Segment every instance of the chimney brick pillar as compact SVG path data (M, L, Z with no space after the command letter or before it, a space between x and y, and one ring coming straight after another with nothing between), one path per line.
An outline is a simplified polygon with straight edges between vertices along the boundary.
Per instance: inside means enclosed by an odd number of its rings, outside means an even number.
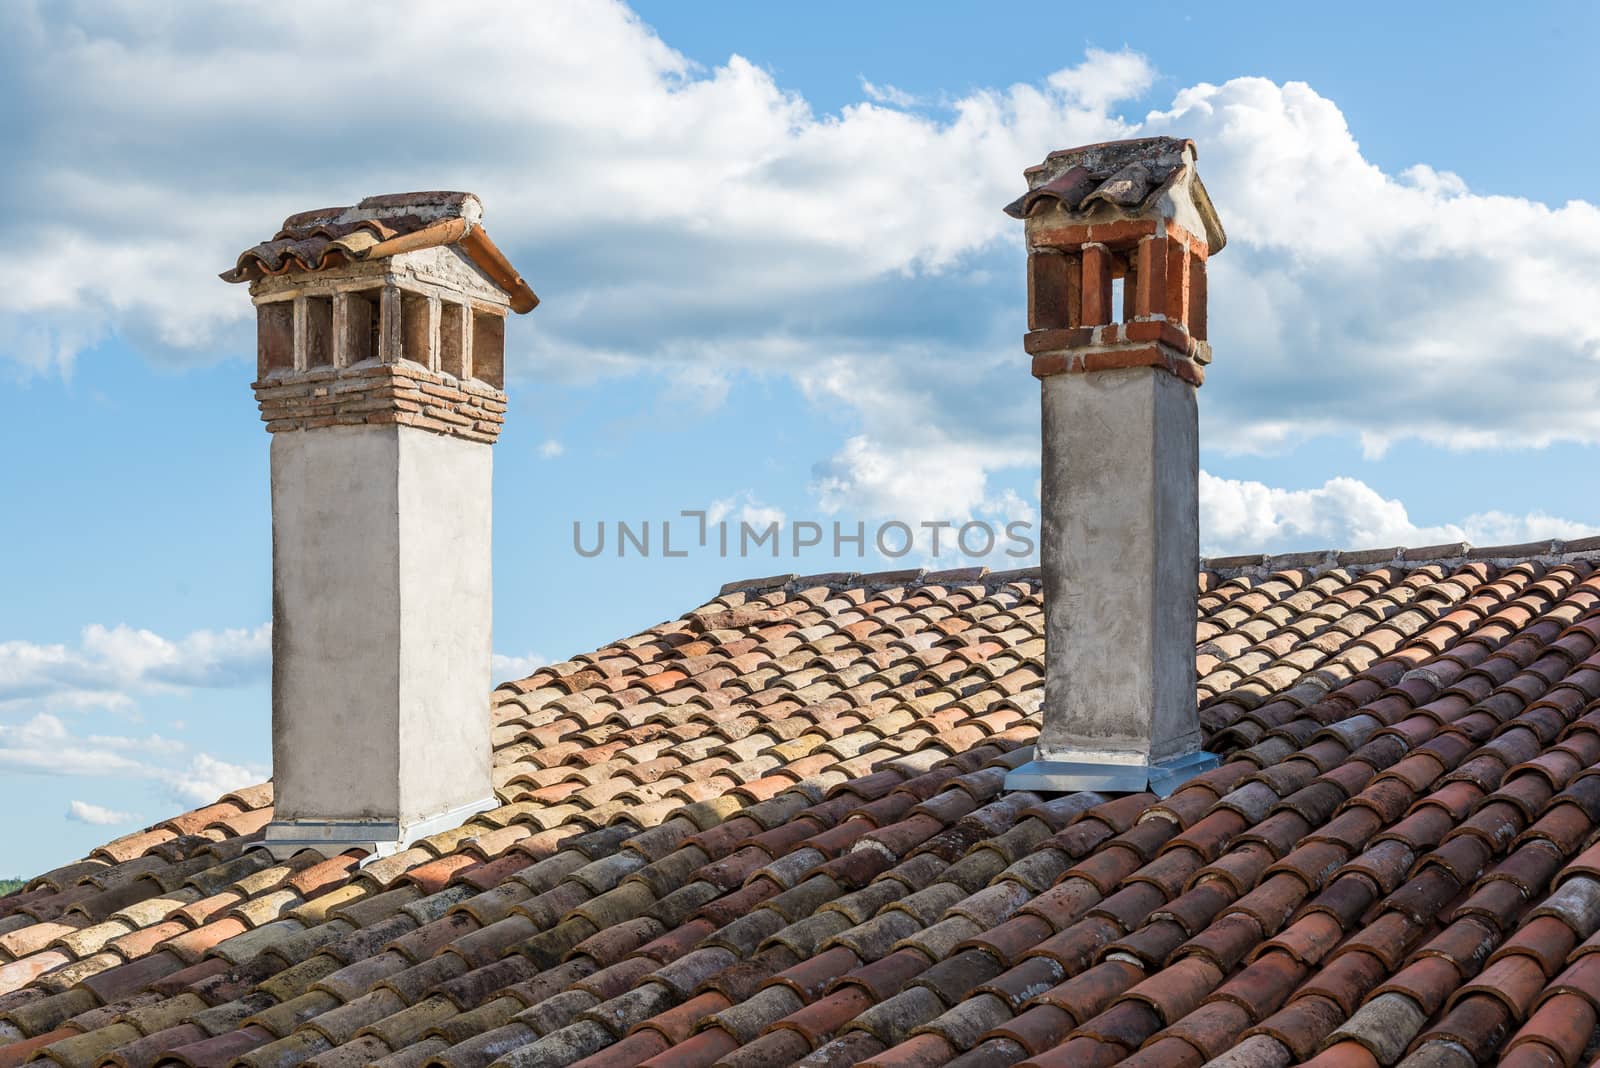
M1198 558L1198 391L1211 350L1192 325L1204 322L1204 258L1225 240L1195 169L1192 142L1155 138L1056 152L1027 173L1031 190L1006 210L1026 222L1033 307L1066 307L1048 323L1033 321L1024 342L1041 385L1042 444L1041 559L1045 587L1046 669L1043 723L1034 761L1010 773L1007 786L1019 790L1167 791L1217 760L1205 751L1196 707L1195 640ZM1080 261L1081 298L1039 292L1061 272L1038 264ZM1122 280L1121 306L1113 307L1113 285Z

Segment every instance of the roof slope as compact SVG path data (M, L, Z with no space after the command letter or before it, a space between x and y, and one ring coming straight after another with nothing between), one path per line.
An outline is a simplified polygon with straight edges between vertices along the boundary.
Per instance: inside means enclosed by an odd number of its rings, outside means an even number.
M1033 574L847 576L732 589L691 613L496 691L498 809L362 869L356 856L279 862L247 847L269 815L265 785L115 842L0 899L0 1068L44 1058L60 1065L445 1068L745 1065L1163 1066L1391 1065L1415 1045L1429 1065L1572 1064L1589 1055L1600 997L1600 574L1593 559L1545 546L1534 560L1488 550L1481 559L1265 569L1259 559L1202 574L1197 653L1204 726L1226 763L1168 797L1003 794L1004 771L1029 758L1041 691L1041 590Z

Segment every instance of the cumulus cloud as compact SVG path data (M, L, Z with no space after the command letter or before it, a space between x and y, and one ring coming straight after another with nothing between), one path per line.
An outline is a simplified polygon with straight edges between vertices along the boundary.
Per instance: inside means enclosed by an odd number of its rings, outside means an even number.
M96 725L109 710L122 727L137 719L141 701L185 695L196 690L245 686L265 680L270 663L270 625L250 629L198 630L173 640L146 629L92 624L84 627L76 644L0 641L0 749L0 775L11 773L63 778L88 778L116 782L121 790L151 789L166 799L165 804L205 804L231 789L266 779L266 767L233 764L159 733L110 732ZM67 818L97 826L131 822L131 815L74 800Z
M874 102L900 108L909 108L917 106L921 103L916 96L888 83L878 84L862 77L860 83L862 91L868 99Z
M1205 391L1208 444L1260 450L1326 431L1358 434L1371 455L1407 438L1464 448L1600 440L1600 380L1592 373L1600 353L1600 324L1588 311L1600 265L1600 207L1580 200L1553 207L1519 197L1474 193L1460 177L1419 164L1392 176L1365 159L1338 106L1307 85L1244 78L1181 90L1169 110L1151 114L1140 132L1183 132L1201 144L1201 168L1231 237L1229 247L1211 263L1212 333L1218 360Z
M139 772L144 766L117 745L98 744L74 735L62 719L41 711L20 724L0 724L0 768L9 771L81 776Z
M64 817L68 820L95 826L115 826L130 823L138 819L134 814L97 805L78 800L71 800Z
M725 522L735 529L741 524L746 524L754 529L764 529L773 524L783 525L787 518L783 509L761 502L751 490L714 501L705 509L705 522L709 528Z
M265 780L269 773L265 767L230 763L155 734L144 737L109 736L83 731L48 712L39 712L23 722L12 724L0 723L0 773L22 773L58 777L112 778L127 783L150 782L173 801L185 804L204 804L235 788ZM86 813L95 806L86 806L82 822L127 822L130 817L113 821L90 819Z
M10 128L16 163L0 180L12 202L52 205L0 219L0 241L36 252L0 269L0 352L26 374L69 366L73 352L113 329L158 361L189 363L250 351L246 300L210 275L291 211L389 189L466 187L486 197L489 227L546 300L511 342L512 378L570 381L624 373L658 376L663 407L706 411L723 403L738 374L786 375L822 411L852 423L812 479L818 504L836 512L981 510L1036 478L1037 392L1021 358L1021 230L997 210L1022 188L1020 169L1058 147L1150 132L1192 135L1231 241L1211 267L1213 367L1201 400L1207 449L1268 451L1317 435L1355 436L1375 455L1408 438L1466 448L1600 441L1600 332L1586 283L1600 273L1600 208L1487 194L1424 161L1389 174L1366 158L1338 106L1308 85L1242 77L1149 100L1158 72L1135 51L1095 51L1036 82L973 90L921 104L865 75L861 101L828 115L742 57L699 68L618 3L485 4L469 21L436 4L397 4L380 43L358 7L172 5L157 14L134 3L11 5L0 17L0 87L31 106ZM268 93L236 72L290 69L333 38L348 44L303 95ZM362 153L347 150L366 117L338 104L385 84L385 110L430 139L364 137ZM414 69L472 71L472 77L405 78ZM59 138L51 131L93 128L97 138Z
M539 668L549 663L547 658L534 653L518 656L495 653L492 657L491 668L493 677L496 682L526 678Z
M895 447L862 435L850 438L833 458L817 466L812 487L825 514L857 509L872 515L914 524L924 520L965 519L990 506L986 469L1013 459L987 443L945 439L932 433L928 440Z
M558 440L548 439L539 445L538 452L542 458L549 459L560 457L565 451L564 445Z
M12 348L34 366L69 355L73 345L113 326L169 360L209 359L221 336L242 352L246 301L194 264L224 265L284 216L339 189L470 187L485 195L496 238L521 258L548 299L540 323L566 343L540 347L551 352L630 350L638 361L719 329L745 335L774 309L887 273L945 267L1005 232L994 206L1046 140L1094 137L1121 126L1102 113L1101 70L1128 87L1127 56L1093 52L1075 80L971 93L936 119L865 101L827 117L741 56L709 70L696 68L618 3L488 4L467 21L431 3L397 4L380 48L357 9L174 7L154 19L133 3L10 8L1 53L14 92L34 101L7 191L17 196L48 194L52 212L8 219L5 237L52 251L37 264L0 269L0 305L15 335L46 339ZM385 109L431 137L421 157L408 138L378 138L354 158L346 149L357 117L333 102L357 98L375 84L386 84ZM353 42L299 102L238 83L238 69L286 69L331 39ZM47 138L49 130L93 127L106 135L91 139ZM472 71L472 77L395 77L415 69ZM300 167L258 166L277 152L292 152Z
M244 685L264 678L270 665L270 623L252 629L198 630L172 640L150 630L121 625L91 624L83 628L78 645L11 640L0 642L0 708L23 701L44 701L53 707L130 709L141 694Z
M171 773L167 781L167 789L170 796L179 803L192 806L210 803L228 792L263 781L267 776L263 768L227 762L203 753L196 753L186 766Z
M1401 501L1385 497L1359 479L1339 476L1311 489L1274 488L1257 481L1225 479L1201 471L1199 489L1202 552L1208 554L1413 546L1465 541L1477 545L1511 544L1546 538L1576 538L1600 533L1600 528L1539 513L1515 516L1499 512L1474 513L1457 522L1434 525L1415 524Z

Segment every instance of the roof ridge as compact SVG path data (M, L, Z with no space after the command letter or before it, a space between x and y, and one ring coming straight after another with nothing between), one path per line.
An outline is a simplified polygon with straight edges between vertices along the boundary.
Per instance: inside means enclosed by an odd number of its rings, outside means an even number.
M1200 560L1200 569L1231 576L1237 574L1268 572L1298 568L1367 567L1388 566L1411 568L1435 564L1481 561L1499 562L1537 560L1548 565L1584 560L1600 560L1600 535L1575 539L1541 539L1523 543L1477 546L1465 541L1422 546L1348 550L1329 549L1273 554L1250 554L1204 558Z
M1248 554L1200 558L1198 568L1228 578L1243 574L1260 574L1292 569L1331 569L1337 567L1391 567L1412 568L1435 564L1475 561L1497 562L1535 560L1549 565L1584 560L1600 561L1600 535L1568 540L1554 539L1480 547L1464 541L1422 546L1348 550L1327 549L1271 554ZM902 569L873 572L840 571L809 574L788 573L731 581L721 586L717 596L825 586L840 588L939 585L955 582L991 586L1042 580L1042 570L1037 566L991 572L987 565L934 571L923 568Z

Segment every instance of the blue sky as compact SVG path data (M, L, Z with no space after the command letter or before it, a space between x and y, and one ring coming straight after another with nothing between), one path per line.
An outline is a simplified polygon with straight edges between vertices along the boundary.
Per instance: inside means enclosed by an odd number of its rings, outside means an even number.
M512 415L496 452L496 645L501 675L584 650L702 603L726 580L779 571L898 566L885 560L578 557L571 524L668 519L689 508L764 521L1027 519L1036 495L1037 394L1022 355L1020 231L998 209L1022 188L1020 170L1056 147L1143 132L1189 134L1231 240L1212 269L1214 365L1202 394L1203 543L1215 552L1569 536L1598 529L1600 221L1594 196L1597 75L1580 50L1600 29L1592 4L1546 4L1519 14L1514 35L1495 5L1340 5L1338 9L1142 4L1121 22L1105 12L1037 21L970 5L647 3L630 9L592 2L487 6L472 23L436 4L371 25L359 10L13 5L0 18L1 133L13 148L0 221L0 430L10 459L0 476L0 803L0 875L34 873L268 772L268 442L253 410L247 294L214 276L290 212L402 189L470 188L484 196L487 226L546 302L508 333ZM341 40L339 64L308 61Z

